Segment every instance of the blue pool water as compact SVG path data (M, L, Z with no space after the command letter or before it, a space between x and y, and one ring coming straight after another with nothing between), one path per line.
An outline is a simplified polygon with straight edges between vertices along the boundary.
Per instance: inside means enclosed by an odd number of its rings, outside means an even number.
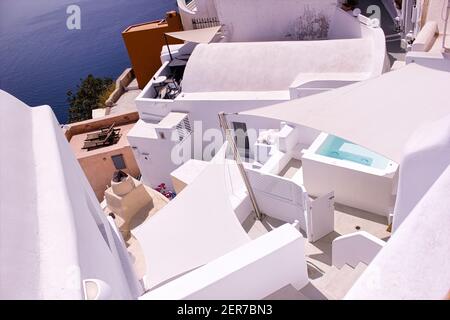
M390 164L390 160L378 154L360 146L338 137L331 135L329 135L322 144L319 148L316 153L324 156L342 160L346 160L367 166L379 169L384 169Z

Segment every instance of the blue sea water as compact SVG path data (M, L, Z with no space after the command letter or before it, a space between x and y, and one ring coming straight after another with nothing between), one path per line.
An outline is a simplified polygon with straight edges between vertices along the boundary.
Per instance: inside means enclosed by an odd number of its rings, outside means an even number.
M68 116L68 107L65 93L70 89L75 90L80 80L90 74L97 76L107 76L114 79L126 68L130 66L128 55L120 33L129 25L165 18L165 12L176 9L176 0L0 0L0 89L7 91L31 106L47 104L52 107L60 123L66 123ZM81 10L81 30L69 30L66 26L66 21L69 16L65 11L70 4L77 4Z

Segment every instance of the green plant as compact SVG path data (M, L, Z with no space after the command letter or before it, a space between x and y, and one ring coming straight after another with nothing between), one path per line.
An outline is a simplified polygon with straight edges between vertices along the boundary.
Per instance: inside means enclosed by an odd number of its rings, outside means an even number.
M67 99L69 103L69 117L68 122L71 123L87 120L92 118L92 110L102 106L108 97L104 98L113 85L113 80L110 78L97 78L90 74L84 79L80 79L80 83L77 87L75 95L70 89L67 93Z
M109 98L116 88L116 87L115 83L112 83L100 94L99 99L98 107L101 108L107 107L106 106L106 102Z

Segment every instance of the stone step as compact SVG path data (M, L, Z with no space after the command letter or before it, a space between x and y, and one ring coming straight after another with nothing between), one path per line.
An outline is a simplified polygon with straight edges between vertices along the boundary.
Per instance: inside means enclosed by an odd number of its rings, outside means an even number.
M343 298L359 277L366 268L368 266L363 263L359 263L354 269L348 265L344 265L340 270L334 266L322 277L311 281L328 299L339 300Z

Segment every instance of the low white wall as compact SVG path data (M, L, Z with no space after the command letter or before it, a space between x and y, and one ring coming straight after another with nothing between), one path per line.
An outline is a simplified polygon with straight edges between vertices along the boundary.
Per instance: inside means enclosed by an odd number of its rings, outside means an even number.
M300 18L307 8L314 10L315 13L323 12L325 16L330 19L336 7L336 0L261 0L257 1L251 0L215 0L218 16L221 23L225 25L228 31L229 37L228 41L236 42L245 41L267 41L286 40L288 34L292 33L296 20Z
M315 153L322 144L327 135L321 134L303 156L302 159L304 184L308 194L319 197L324 195L334 190L335 195L335 201L348 206L364 210L387 217L391 211L394 203L393 199L394 179L398 165L396 164L383 170L370 167L347 161L323 156Z
M289 161L291 158L290 156L278 150L272 150L272 155L267 161L260 169L260 173L265 174L270 174L277 175L284 167Z
M170 190L174 190L173 184L170 173L180 166L184 162L191 158L192 154L191 147L192 140L190 136L181 142L176 141L172 141L170 136L164 139L153 137L150 132L151 128L140 119L133 129L128 133L127 138L133 151L134 156L141 172L143 183L154 188L164 182ZM134 133L134 131L146 130L150 131L148 137L143 137ZM172 159L173 153L181 156L176 158L181 162L176 164Z
M369 78L369 73L353 74L342 74L338 75L334 74L326 74L316 75L313 80L306 80L302 82L297 86L298 82L294 81L293 85L289 89L291 99L296 99L306 97L312 95L321 93L338 88L360 81L365 80ZM319 77L322 77L322 80L318 80ZM343 80L338 80L339 77Z
M291 284L298 290L302 288L309 282L305 256L304 239L298 230L291 225L286 224L240 247L221 257L162 286L143 295L140 299L146 300L179 299L262 299L285 286Z
M298 131L296 127L294 127L287 125L285 125L281 127L279 132L277 136L278 136L278 144L279 150L283 152L287 152L288 150L292 150L297 143L298 139Z
M308 156L303 156L302 160L303 166L303 175L305 187L309 194L315 196L322 196L331 191L335 191L335 196L336 202L356 208L364 210L387 217L393 204L392 198L393 182L393 176L391 177L381 175L377 176L364 172L339 166L316 160L309 159Z
M371 262L386 243L378 238L364 231L360 231L335 238L332 243L332 264L340 269L346 264L354 268L361 262L367 265Z
M411 51L407 53L405 60L407 64L412 63L416 63L426 67L437 69L441 70L450 71L450 65L447 58L440 52L417 52Z

